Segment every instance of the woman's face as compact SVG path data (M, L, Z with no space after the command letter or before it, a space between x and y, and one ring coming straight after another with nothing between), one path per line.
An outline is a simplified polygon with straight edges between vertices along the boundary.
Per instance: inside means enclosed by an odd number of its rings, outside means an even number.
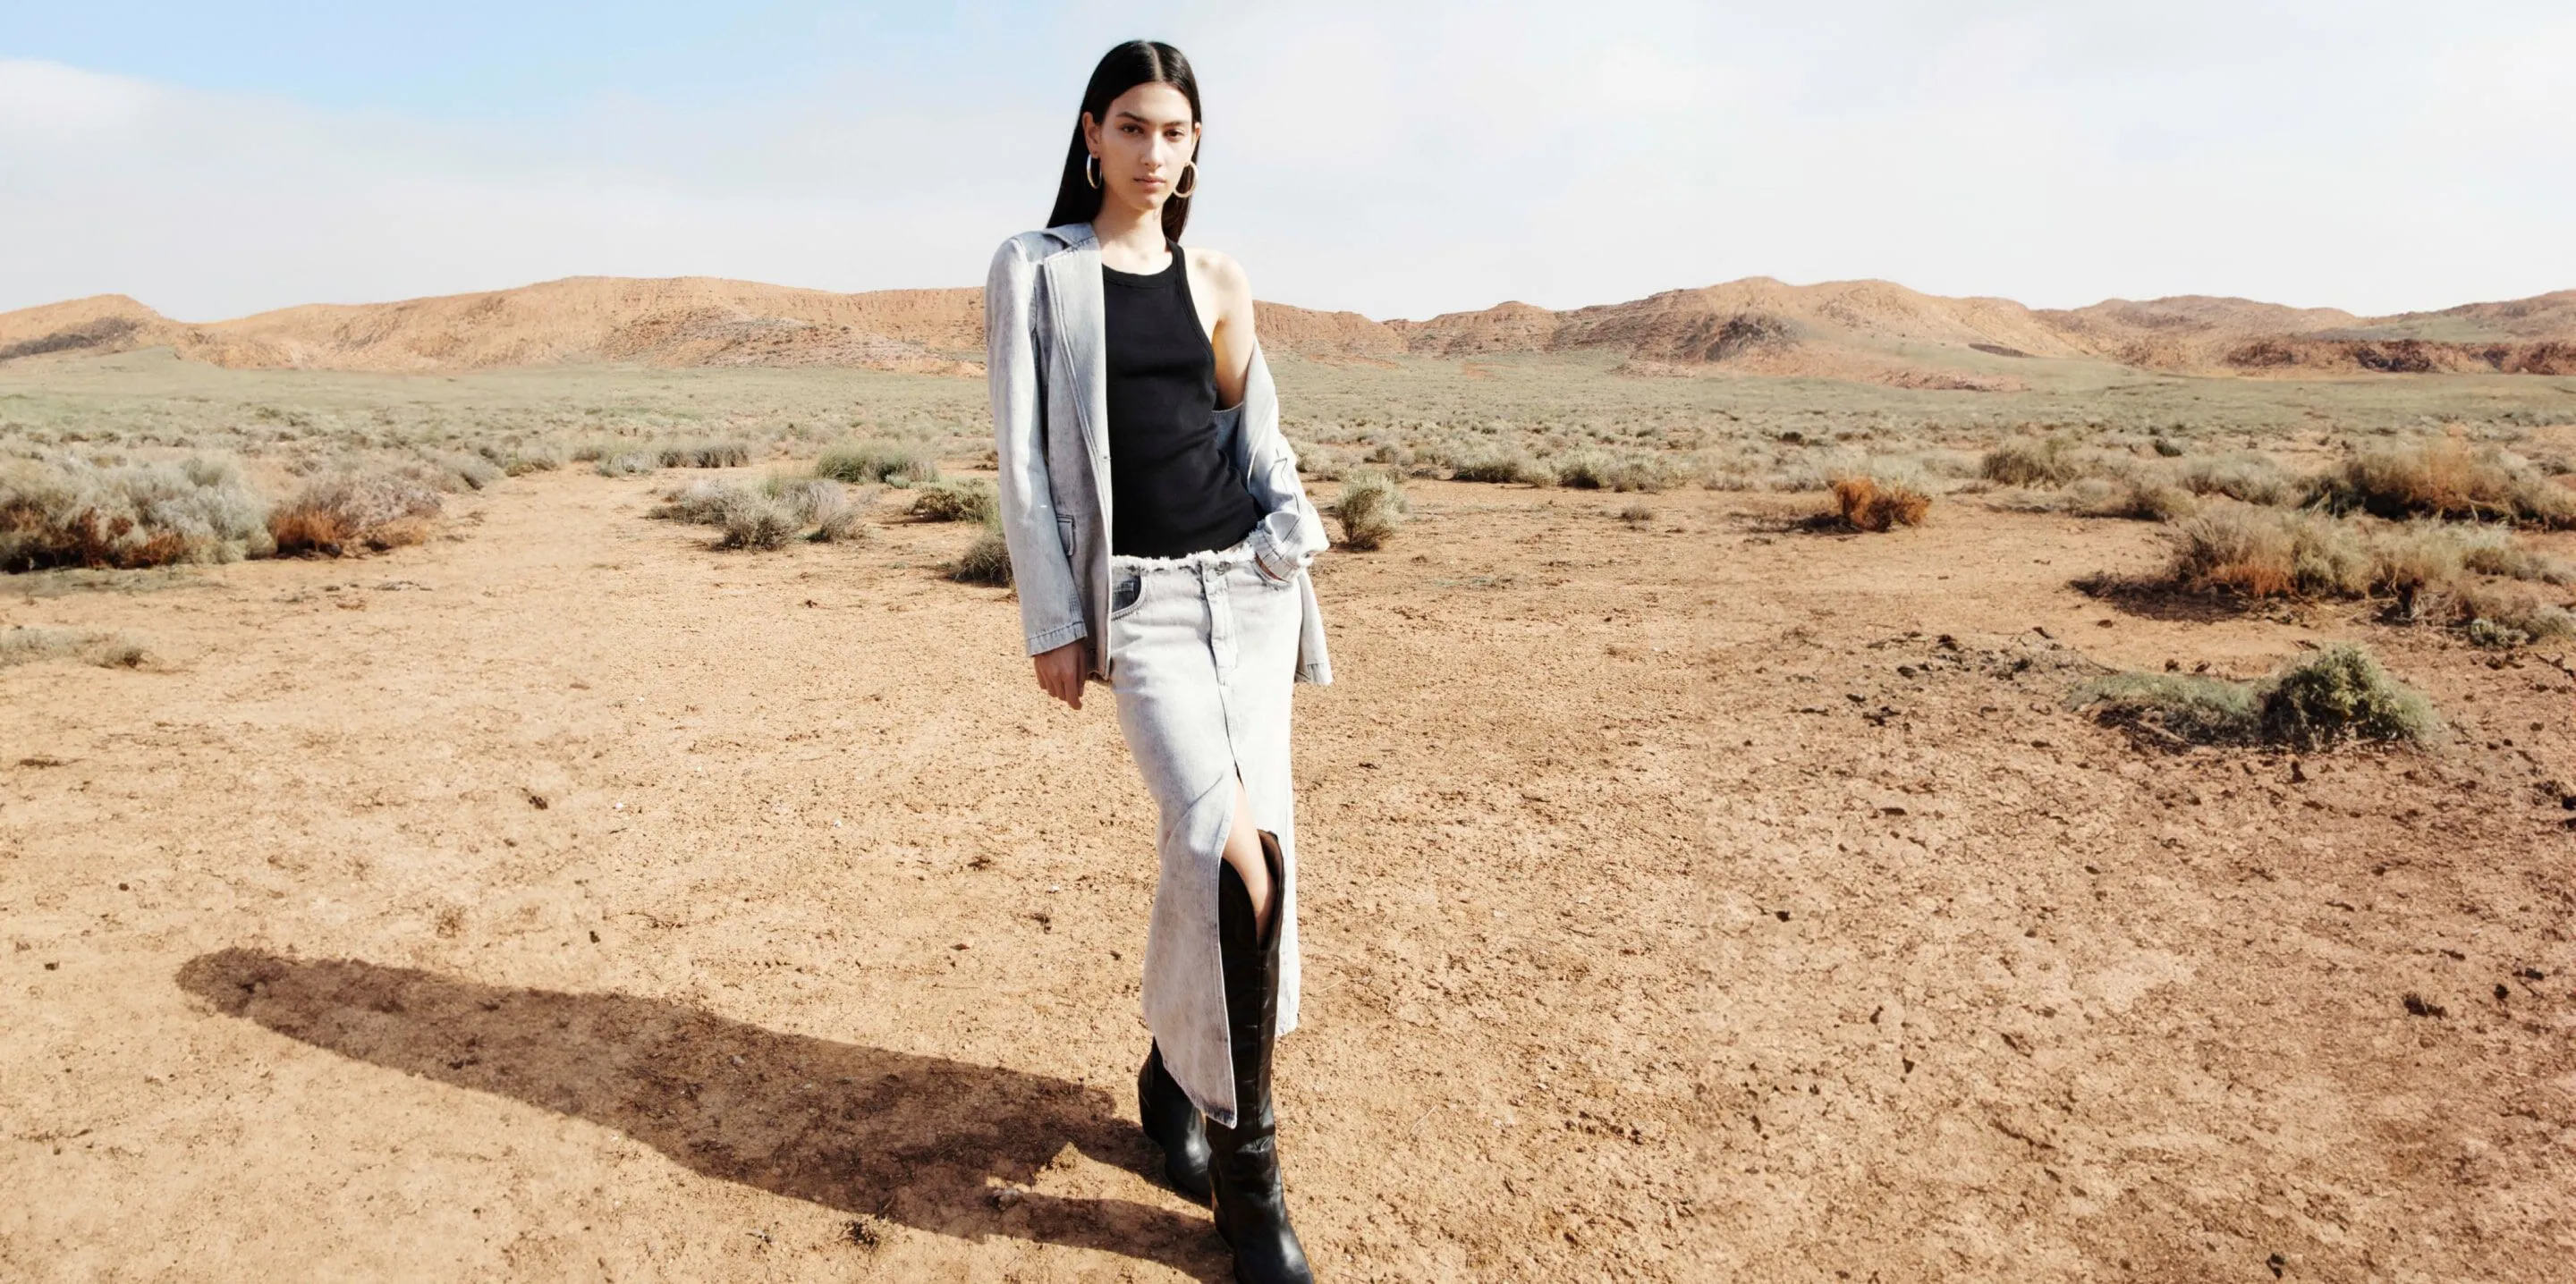
M1194 155L1200 132L1186 97L1170 84L1148 83L1132 88L1108 104L1104 120L1085 113L1083 120L1087 145L1098 160L1104 199L1146 211L1158 210L1183 180L1183 171ZM1186 184L1195 191L1195 179Z

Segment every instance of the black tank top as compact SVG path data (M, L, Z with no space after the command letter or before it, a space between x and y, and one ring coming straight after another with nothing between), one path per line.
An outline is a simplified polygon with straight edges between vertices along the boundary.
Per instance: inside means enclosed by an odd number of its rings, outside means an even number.
M1260 517L1258 506L1223 451L1213 417L1216 401L1214 353L1194 308L1182 252L1173 244L1169 267L1155 274L1133 274L1103 266L1109 439L1111 456L1113 552L1132 556L1171 557L1233 546L1252 531Z

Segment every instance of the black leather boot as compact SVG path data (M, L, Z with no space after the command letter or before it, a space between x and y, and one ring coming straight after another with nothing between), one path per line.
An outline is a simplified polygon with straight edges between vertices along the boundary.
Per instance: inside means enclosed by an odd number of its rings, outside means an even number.
M1260 837L1274 888L1273 911L1267 932L1258 929L1247 889L1230 864L1221 866L1219 897L1220 943L1238 1118L1233 1128L1207 1120L1215 1227L1233 1250L1237 1284L1312 1284L1313 1276L1287 1213L1276 1149L1271 1073L1279 985L1282 860L1275 838L1265 831Z
M1152 1045L1137 1078L1139 1114L1145 1134L1164 1154L1164 1174L1174 1189L1203 1204L1211 1198L1208 1145L1202 1115L1165 1069L1157 1045Z

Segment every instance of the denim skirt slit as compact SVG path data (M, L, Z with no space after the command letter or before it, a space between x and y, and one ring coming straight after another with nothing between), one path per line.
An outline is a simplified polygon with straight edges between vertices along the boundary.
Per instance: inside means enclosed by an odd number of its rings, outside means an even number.
M1296 1026L1299 969L1296 924L1296 863L1289 747L1291 698L1301 627L1301 595L1295 582L1275 583L1259 572L1245 545L1169 559L1112 556L1111 684L1125 741L1158 806L1159 875L1143 966L1143 1012L1172 1078L1206 1115L1231 1127L1237 1114L1216 919L1220 867L1232 820L1233 783L1241 779L1255 825L1277 837L1284 870L1274 895L1281 951L1278 1031L1285 1034Z

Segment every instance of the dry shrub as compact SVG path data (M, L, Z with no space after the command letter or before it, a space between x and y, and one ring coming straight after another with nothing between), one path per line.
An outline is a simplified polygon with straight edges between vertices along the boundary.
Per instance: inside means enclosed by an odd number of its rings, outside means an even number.
M935 522L958 521L984 522L996 515L998 500L993 484L979 479L934 482L921 488L910 507L911 514L918 520Z
M2071 453L2063 438L2021 438L2007 439L1986 452L1980 463L1980 476L2003 485L2027 486L2046 484L2063 484L2075 480L2089 470Z
M1373 472L1354 476L1344 484L1333 510L1343 529L1343 546L1354 550L1371 551L1382 547L1396 533L1409 511L1409 504L1398 482L1388 474Z
M2066 491L2066 502L2075 511L2091 516L2162 522L2173 522L2192 515L2200 509L2196 495L2151 471L2135 470L2112 476L2083 478Z
M2225 456L2196 458L2175 468L2173 482L2195 495L2222 495L2252 504L2272 506L2294 506L2305 503L2310 496L2310 486L2281 467L2276 460L2258 452L2236 452Z
M860 543L867 539L870 529L863 510L853 505L846 505L840 509L824 515L817 521L814 531L808 536L809 540L820 543Z
M703 441L692 443L671 443L656 447L653 452L657 463L663 468L722 468L747 466L751 461L752 453L749 444L737 441Z
M1502 444L1486 444L1451 453L1448 458L1452 480L1488 483L1550 485L1557 479L1554 471L1538 463L1519 447Z
M903 487L939 479L940 474L936 458L925 444L881 439L835 446L823 452L816 463L815 476L851 483L883 483Z
M506 476L515 477L537 472L557 470L565 464L565 455L559 447L549 444L539 444L500 451L494 460Z
M2175 743L2267 743L2302 749L2324 748L2348 739L2420 742L2439 725L2425 697L2393 679L2365 648L2338 643L2296 662L2260 682L2248 683L2176 674L2121 673L2079 686L2070 698L2076 707L2090 709L2103 722L2136 728Z
M841 483L828 479L773 476L762 482L761 493L783 505L804 526L820 526L833 520L853 507L848 492Z
M1854 476L1834 480L1831 485L1842 523L1854 530L1869 532L1885 532L1898 525L1915 526L1922 524L1932 500L1923 491L1903 482L1866 476Z
M54 658L76 657L87 663L110 668L140 668L150 657L141 643L121 634L27 626L21 625L0 632L0 667Z
M651 518L706 525L721 525L728 510L735 504L748 496L748 491L737 482L700 480L662 491L661 496L663 502L647 513Z
M648 513L651 517L717 527L722 533L718 546L729 548L776 549L799 531L812 528L808 538L817 542L850 541L865 537L863 514L840 484L826 479L772 477L755 486L732 480L701 480L662 491L662 503Z
M229 460L198 457L179 462L101 467L74 457L16 462L0 470L0 569L13 572L62 567L129 569L185 562L227 562L272 552L262 502Z
M380 551L424 541L432 531L443 502L439 492L418 479L386 468L332 472L307 481L297 496L271 513L267 524L278 554L338 556L365 550Z
M458 493L478 491L500 480L505 474L499 465L480 454L450 453L435 453L423 457L410 471L421 480L443 492Z
M2555 528L2576 527L2576 490L2557 484L2530 463L2492 446L2474 447L2459 439L2447 437L2374 447L2357 453L2326 486L2325 499L2339 510L2359 509L2383 517L2432 516L2473 520L2508 520Z
M619 477L655 472L660 467L657 454L641 451L624 451L600 455L593 468L600 476Z
M2231 504L2212 507L2177 524L2171 576L2179 585L2198 590L2224 588L2257 598L2299 595L2359 596L2371 587L2372 560L2348 525L2329 516Z
M1586 446L1558 455L1552 463L1553 478L1557 485L1578 489L1654 492L1670 489L1678 479L1672 463L1656 455L1618 455Z
M725 507L720 523L722 531L720 547L771 550L779 548L801 528L796 516L788 506L773 498L745 490Z
M2457 624L2472 643L2492 647L2513 647L2541 641L2560 642L2576 637L2576 613L2542 599L2529 591L2483 585L2467 585L2451 596L2447 604L2452 621Z
M986 521L976 538L964 551L950 574L959 582L1005 586L1014 582L1007 543L996 516Z

